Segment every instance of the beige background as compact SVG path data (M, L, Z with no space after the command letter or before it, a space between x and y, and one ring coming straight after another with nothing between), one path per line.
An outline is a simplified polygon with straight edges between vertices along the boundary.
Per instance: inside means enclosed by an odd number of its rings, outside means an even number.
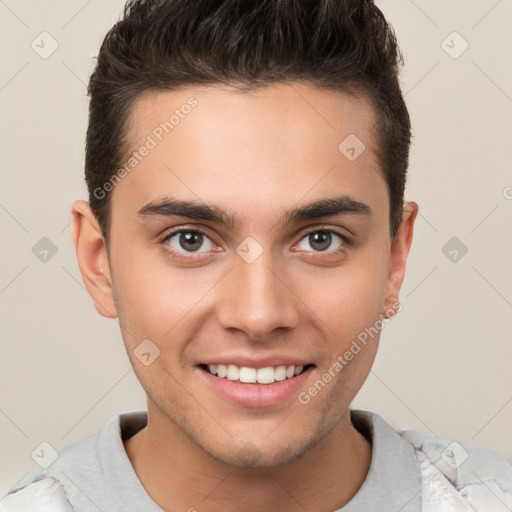
M508 0L455 1L383 0L378 3L395 27L407 61L402 78L415 134L406 199L420 203L420 212L402 296L403 311L385 330L376 364L353 406L377 412L398 429L412 428L494 450L512 459L512 336L512 174L511 170L512 100L512 2ZM0 495L41 471L30 455L44 440L56 449L98 432L112 414L145 408L144 395L132 371L122 343L117 322L99 317L81 281L71 241L69 207L73 198L86 197L82 174L87 110L86 84L102 39L122 10L123 0L55 0L51 2L0 0L0 41L4 60L0 73L2 187L0 193L0 215L3 244L0 283L1 326L0 389ZM31 250L42 237L48 237L57 248L57 253L42 263ZM31 48L32 41L51 50L50 36L38 36L45 30L58 42L58 49L45 60ZM443 247L454 236L456 246ZM460 244L467 246L467 253L461 257ZM455 59L466 42L470 47Z

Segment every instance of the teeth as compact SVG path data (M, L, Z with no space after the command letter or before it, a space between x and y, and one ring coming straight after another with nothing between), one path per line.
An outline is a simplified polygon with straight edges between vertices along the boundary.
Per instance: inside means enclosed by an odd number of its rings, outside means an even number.
M236 366L232 364L231 364L227 366L227 379L232 381L239 380L240 374L240 369Z
M276 381L281 381L286 379L286 367L284 366L278 366L274 371L274 376Z
M266 368L261 368L257 370L257 382L261 384L267 384L275 382L274 373L274 369L271 367L264 367Z
M208 370L214 375L233 381L238 381L245 383L250 383L269 384L291 378L300 374L303 370L305 366L286 366L282 365L275 367L267 367L258 369L247 367L239 367L233 364L226 365L218 364L207 365Z
M253 368L243 367L241 367L239 373L239 378L240 382L251 383L256 383L257 377L257 370Z

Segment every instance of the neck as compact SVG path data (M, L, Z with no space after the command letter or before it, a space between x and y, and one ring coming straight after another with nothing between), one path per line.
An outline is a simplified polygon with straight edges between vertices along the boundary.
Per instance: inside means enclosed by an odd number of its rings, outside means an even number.
M320 511L336 510L349 502L361 487L369 470L371 459L371 444L352 426L348 411L327 436L314 445L300 457L284 465L264 468L240 468L228 465L213 458L194 443L178 428L148 404L148 425L125 442L125 449L139 479L151 498L165 511L203 509L229 512L242 509L247 512L260 511L265 509L295 511L311 510Z

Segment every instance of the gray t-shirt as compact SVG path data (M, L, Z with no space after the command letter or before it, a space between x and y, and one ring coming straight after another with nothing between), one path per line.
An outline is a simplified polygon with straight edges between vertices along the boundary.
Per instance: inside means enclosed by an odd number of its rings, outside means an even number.
M351 501L336 512L468 512L476 510L480 512L510 512L512 508L512 465L504 458L490 451L460 445L438 437L428 436L416 431L397 432L378 415L367 411L350 410L351 420L356 429L372 441L372 456L370 469L365 482ZM14 489L0 501L0 512L136 512L162 512L147 493L138 478L125 451L123 442L146 426L148 413L140 411L116 415L109 420L99 435L80 441L61 450L56 461L21 489Z

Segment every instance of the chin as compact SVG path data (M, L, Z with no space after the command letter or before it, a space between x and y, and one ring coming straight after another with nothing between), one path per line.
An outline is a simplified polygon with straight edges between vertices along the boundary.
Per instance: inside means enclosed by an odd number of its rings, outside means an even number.
M236 443L223 447L216 446L214 447L207 446L197 443L207 454L216 460L230 466L241 468L270 468L285 465L297 459L305 453L308 448L315 444L314 439L309 438L304 440L294 440L286 446L270 443L266 439L262 439L261 443L257 441L250 441L240 445L236 450Z

